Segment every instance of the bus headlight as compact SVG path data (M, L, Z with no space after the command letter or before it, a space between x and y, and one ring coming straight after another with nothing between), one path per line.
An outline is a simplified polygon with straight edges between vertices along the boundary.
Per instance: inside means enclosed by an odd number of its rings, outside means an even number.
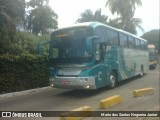
M52 88L54 86L53 83L54 79L52 78L48 79L50 80L50 84Z
M84 81L87 82L88 82L88 78L84 78Z
M50 78L50 82L53 82L55 80L52 78Z
M88 82L88 78L80 78L80 82Z
M84 86L85 89L89 89L91 87L89 86Z

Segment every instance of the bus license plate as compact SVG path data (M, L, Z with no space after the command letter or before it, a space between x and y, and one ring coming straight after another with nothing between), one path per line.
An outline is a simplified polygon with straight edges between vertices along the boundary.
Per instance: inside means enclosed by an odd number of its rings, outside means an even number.
M65 85L69 85L70 82L65 80L64 80L60 82L62 83L61 84Z

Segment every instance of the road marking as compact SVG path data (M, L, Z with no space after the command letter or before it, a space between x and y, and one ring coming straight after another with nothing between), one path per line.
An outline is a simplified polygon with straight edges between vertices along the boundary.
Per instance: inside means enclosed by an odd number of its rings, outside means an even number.
M100 108L102 109L106 108L111 107L120 103L121 103L121 99L120 95L116 95L109 97L101 100L100 103Z

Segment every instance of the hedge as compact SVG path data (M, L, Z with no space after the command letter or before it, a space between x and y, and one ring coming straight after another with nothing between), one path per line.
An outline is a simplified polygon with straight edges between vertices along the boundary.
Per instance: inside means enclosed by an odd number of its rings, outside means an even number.
M45 57L41 57L29 54L25 54L23 55L14 56L12 55L1 55L0 58L0 94L11 92L13 92L30 89L34 88L47 86L49 85L48 68L48 59Z

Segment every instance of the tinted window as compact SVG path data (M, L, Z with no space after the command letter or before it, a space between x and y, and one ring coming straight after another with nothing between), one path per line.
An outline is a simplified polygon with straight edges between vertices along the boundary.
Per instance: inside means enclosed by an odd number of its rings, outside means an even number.
M120 34L120 45L125 47L129 47L128 46L127 36L123 34Z
M145 50L148 50L148 45L146 41L145 44Z
M119 44L118 41L118 33L117 32L112 30L106 29L107 34L110 41L111 41L112 45L118 45Z
M145 42L143 41L141 41L141 49L145 50L146 48Z
M129 36L128 38L128 42L129 48L134 48L135 46L135 41L133 37Z
M141 49L141 44L139 39L135 39L136 47L137 49Z
M76 28L66 29L59 31L56 32L52 34L52 38L54 39L55 43L53 47L54 57L55 58L60 58L77 57L83 57L85 56L86 44L86 38L89 36L87 28L83 28L79 27L81 28Z
M110 42L108 38L105 30L106 28L101 26L99 27L97 27L95 31L95 33L98 37L99 35L100 41L98 42L107 42L107 44L110 44Z

